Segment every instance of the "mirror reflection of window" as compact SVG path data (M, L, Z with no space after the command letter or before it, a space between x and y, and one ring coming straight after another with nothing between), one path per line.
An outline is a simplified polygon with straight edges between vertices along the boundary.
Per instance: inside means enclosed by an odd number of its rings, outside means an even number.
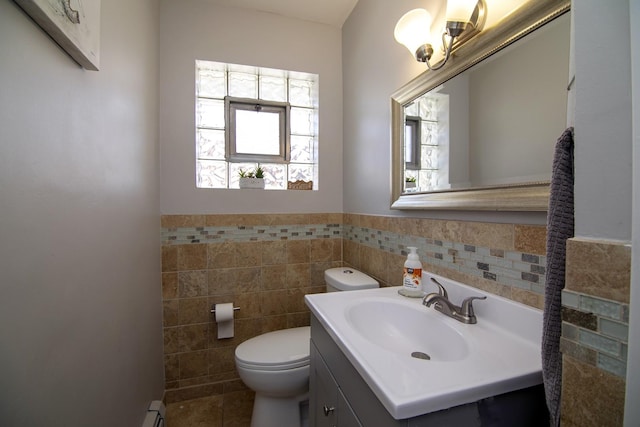
M414 191L430 191L442 187L444 181L448 181L448 161L449 133L448 129L449 105L449 96L434 90L416 99L412 102L404 106L405 118L404 150L405 160L405 181L410 177L415 179L416 183ZM405 191L409 187L405 185Z
M421 118L417 116L407 116L405 119L405 166L407 170L420 170L420 164Z

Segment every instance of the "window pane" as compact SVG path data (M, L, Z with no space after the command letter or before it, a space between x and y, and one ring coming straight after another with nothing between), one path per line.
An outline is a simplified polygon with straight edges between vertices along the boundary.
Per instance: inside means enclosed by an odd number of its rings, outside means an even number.
M418 107L418 103L414 101L409 105L404 107L405 116L419 116Z
M245 98L252 98L257 99L257 76L252 74L230 72L228 76L229 82L229 95L231 96Z
M287 188L286 181L286 177L287 165L281 164L261 164L261 165L265 171L265 189L281 189L283 190Z
M428 122L422 121L421 128L421 136L422 140L421 143L425 145L438 145L438 122Z
M313 82L308 81L304 80L289 79L289 101L291 105L307 107L313 107Z
M313 165L293 164L289 164L289 175L288 180L294 182L298 180L309 181L313 180Z
M205 99L198 99L196 109L196 126L199 127L215 128L224 129L225 124L224 107L224 101Z
M256 165L255 163L229 163L229 188L239 188L239 174L240 170L247 172L251 171L255 169Z
M422 146L421 157L421 169L434 169L432 170L438 169L438 148L435 146Z
M438 187L440 178L438 170L421 170L419 176L419 187L421 191L427 191Z
M425 120L430 120L437 121L437 99L432 97L423 96L419 100L419 116Z
M286 89L286 79L282 77L264 76L260 76L260 99L276 101L283 102L287 100Z
M314 114L312 109L294 108L292 107L290 112L291 124L291 133L299 135L314 135Z
M297 163L312 163L313 157L313 147L314 141L313 137L303 136L291 136L291 161Z
M224 98L226 90L226 74L224 70L216 70L198 67L197 86L197 97Z
M235 129L236 141L236 153L253 154L280 155L280 129L279 122L280 114L268 112L261 112L242 110L236 110L236 124Z
M227 188L227 163L224 161L198 160L196 164L196 168L197 188Z
M197 159L216 159L221 160L225 158L225 134L224 130L197 129Z

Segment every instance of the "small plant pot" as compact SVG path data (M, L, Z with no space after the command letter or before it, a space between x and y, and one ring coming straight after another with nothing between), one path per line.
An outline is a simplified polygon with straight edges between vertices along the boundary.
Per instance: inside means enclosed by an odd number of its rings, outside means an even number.
M416 182L407 182L409 181L405 182L405 188L409 189L410 188L416 188Z
M242 189L264 189L265 185L264 178L256 178L240 177L239 180L239 187Z

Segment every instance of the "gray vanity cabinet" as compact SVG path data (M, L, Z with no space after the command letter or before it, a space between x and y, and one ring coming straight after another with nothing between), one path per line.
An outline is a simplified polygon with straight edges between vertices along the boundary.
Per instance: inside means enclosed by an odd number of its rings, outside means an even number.
M312 343L311 348L311 358L310 387L310 411L311 425L317 427L335 427L339 425L342 427L362 427L339 387L338 384L322 359L316 347Z
M314 315L311 319L310 413L310 427L504 427L536 427L548 425L548 418L542 385L487 398L479 401L403 420L397 420L392 417Z

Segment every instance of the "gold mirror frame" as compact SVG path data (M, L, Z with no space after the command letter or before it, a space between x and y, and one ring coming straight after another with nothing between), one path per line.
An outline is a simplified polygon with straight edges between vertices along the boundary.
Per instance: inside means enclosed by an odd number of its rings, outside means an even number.
M549 182L532 182L503 186L485 187L474 189L447 190L419 193L403 193L404 173L404 158L403 153L404 123L403 106L411 101L492 55L500 50L566 12L570 9L571 0L530 0L496 26L481 33L457 49L453 58L441 69L435 72L427 70L394 93L391 98L392 182L391 208L407 210L482 210L505 211L544 211L548 210Z

